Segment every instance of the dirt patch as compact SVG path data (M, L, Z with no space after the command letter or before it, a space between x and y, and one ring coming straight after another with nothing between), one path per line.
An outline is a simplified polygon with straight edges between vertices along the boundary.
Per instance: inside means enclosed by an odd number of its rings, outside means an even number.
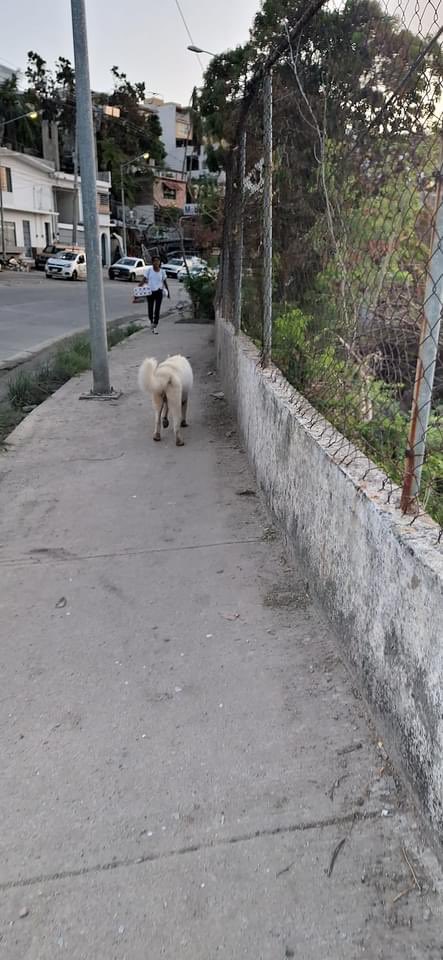
M278 584L267 593L263 600L264 606L274 609L285 609L292 608L303 609L311 605L311 600L307 586L304 582L300 582L289 588L285 588Z

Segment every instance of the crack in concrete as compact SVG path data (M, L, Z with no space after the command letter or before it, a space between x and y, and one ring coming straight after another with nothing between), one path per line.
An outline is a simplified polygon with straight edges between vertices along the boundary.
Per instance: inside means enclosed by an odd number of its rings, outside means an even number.
M117 454L109 456L101 457L84 457L70 458L63 460L58 461L59 464L68 463L72 463L91 462L95 463L114 461L123 458L125 455L125 450Z
M132 557L163 553L182 552L221 547L242 545L265 542L262 537L253 537L239 540L230 540L196 544L165 547L130 549L105 553L89 554L75 554L60 548L37 548L29 552L37 554L37 556L13 558L0 558L0 566L26 566L47 564L53 562L81 561Z
M379 810L366 812L356 811L338 816L271 828L266 828L248 833L240 834L223 839L205 841L162 852L155 852L131 858L114 859L107 862L70 870L64 870L49 874L43 874L33 877L0 882L0 891L29 887L39 884L76 878L103 872L171 859L177 856L184 856L204 850L209 850L253 841L257 839L321 829L333 826L353 825L359 822L371 821L379 818L381 814Z

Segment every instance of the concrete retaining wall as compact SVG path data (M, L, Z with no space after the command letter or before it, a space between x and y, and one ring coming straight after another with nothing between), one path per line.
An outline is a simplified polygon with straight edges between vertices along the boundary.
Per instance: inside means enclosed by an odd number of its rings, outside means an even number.
M240 433L261 488L290 547L304 560L315 592L335 626L346 658L358 677L392 753L399 760L443 852L443 549L437 542L438 528L429 517L418 518L411 527L398 508L398 495L381 472L343 438L298 395L276 369L264 372L258 364L258 353L247 337L236 337L230 324L217 320L217 356L225 394L236 415Z

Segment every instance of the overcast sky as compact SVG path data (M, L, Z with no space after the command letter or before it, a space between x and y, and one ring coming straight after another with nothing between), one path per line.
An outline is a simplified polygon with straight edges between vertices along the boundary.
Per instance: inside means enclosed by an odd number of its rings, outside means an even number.
M201 68L195 55L186 50L190 42L174 0L129 0L86 0L92 85L96 89L112 89L110 67L116 63L133 81L145 81L147 90L157 91L165 98L187 103L193 87L201 81ZM27 51L33 48L51 64L60 54L72 59L70 0L20 0L17 4L11 3L1 19L0 42L0 61L15 68L25 68ZM181 5L195 44L216 53L245 41L254 15L259 5L259 0L181 0ZM208 64L209 58L202 55L203 66Z

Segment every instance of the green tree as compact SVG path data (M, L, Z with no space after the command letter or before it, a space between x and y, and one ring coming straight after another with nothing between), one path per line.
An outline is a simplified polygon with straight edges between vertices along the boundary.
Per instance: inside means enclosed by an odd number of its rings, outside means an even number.
M209 171L216 172L225 168L230 146L233 139L237 120L239 103L244 94L248 75L253 57L253 49L247 44L212 59L205 73L204 80L197 105L203 121L203 130L207 143L207 159Z
M52 71L48 66L46 61L37 53L29 50L27 67L25 73L28 83L27 95L41 114L42 118L51 121L56 121L62 133L72 133L75 121L75 72L69 60L63 57L58 58Z
M336 178L339 186L354 177L354 191L367 189L367 183L358 180L359 166L367 151L374 166L387 160L387 140L407 146L407 138L425 135L442 92L443 54L437 43L426 54L418 71L413 71L397 96L398 86L419 55L425 53L425 40L403 27L374 0L348 0L341 9L325 8L306 26L300 38L274 68L274 198L278 216L274 218L274 242L279 255L276 267L276 299L302 300L322 265L317 249L309 240L312 229L326 218L325 192L323 179L325 154L335 145ZM199 101L205 130L209 140L209 161L213 169L227 167L235 139L240 102L248 86L248 79L297 21L304 4L299 0L265 0L255 18L248 44L213 59L207 69ZM250 108L247 126L247 167L250 171L262 156L262 95L259 89ZM248 227L248 244L259 250L260 224L252 212ZM324 233L323 257L331 248L331 238Z
M19 90L17 76L14 75L0 85L0 144L8 145L14 150L28 149L37 151L39 138L38 125L35 121L25 117L13 123L5 125L5 123L34 109L34 103Z
M111 171L114 195L118 198L121 188L121 164L146 152L160 165L165 153L161 138L162 133L159 118L144 107L145 83L132 83L116 65L111 68L114 84L113 94L93 93L94 116L96 128L98 163L99 169ZM43 119L56 122L59 130L62 165L71 172L75 135L76 104L75 99L75 71L70 61L64 57L59 57L52 70L43 58L35 51L29 51L25 74L29 87L21 99L26 99L30 109L37 109ZM150 189L146 173L146 166L143 162L124 169L124 184L129 202L133 202L142 179L146 189ZM21 137L25 146L31 146L40 154L42 149L40 123L33 126L29 123L16 128L16 141ZM18 91L9 80L11 89L7 90L4 109L15 111ZM108 104L119 108L120 117L109 117L102 109Z
M117 107L120 113L119 118L102 116L97 137L99 168L111 171L114 190L119 193L121 189L121 164L146 152L161 167L165 152L161 137L162 131L158 116L144 107L145 91L145 83L131 83L125 73L121 72L117 66L113 66L111 72L114 79L114 88L111 95L101 94L94 96L94 102L98 105L108 104ZM125 168L123 176L126 195L130 203L134 201L141 179L147 187L146 174L146 165L142 159L138 164Z
M388 103L399 82L425 47L425 40L400 25L382 9L377 0L348 0L343 8L321 10L306 27L298 45L275 66L274 80L286 88L285 118L299 116L304 104L291 65L292 56L297 54L299 79L318 122L323 124L325 98L327 103L327 135L336 138L367 127L383 107L386 111L383 120L393 134L409 131L434 113L442 92L443 70L443 51L436 43L426 55L419 72L413 74L389 109ZM251 75L297 21L303 6L300 0L265 0L255 18L248 43L214 58L206 71L199 101L199 106L209 139L231 142L239 104ZM217 153L217 159L222 162L225 155Z
M68 148L65 152L71 159L74 141L75 119L75 73L70 61L63 57L58 58L52 71L48 66L47 62L35 51L29 51L25 75L28 82L28 88L26 92L27 99L39 113L42 120L57 123L62 152L65 144ZM41 129L40 123L36 128L36 144L38 151L42 152Z

